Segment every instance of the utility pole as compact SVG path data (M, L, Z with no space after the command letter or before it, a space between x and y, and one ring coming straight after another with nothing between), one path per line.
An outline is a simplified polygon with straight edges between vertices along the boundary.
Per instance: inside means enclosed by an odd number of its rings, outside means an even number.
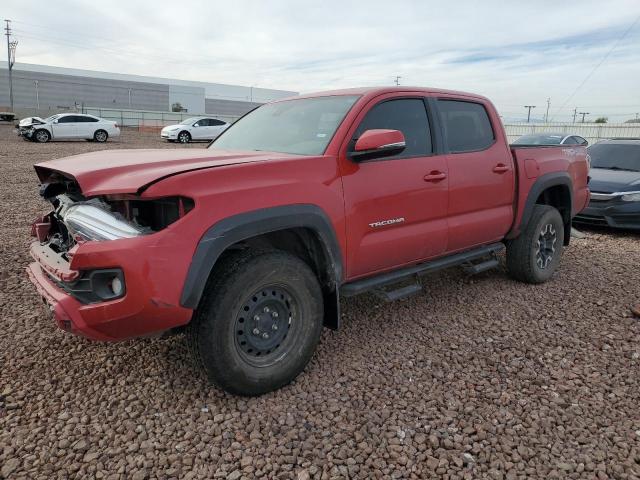
M573 122L571 122L575 124L576 122L577 111L578 109L576 108L578 107L574 108L573 118Z
M132 93L132 88L128 88L128 99L129 109L133 108L132 107L132 97L131 99Z
M18 41L11 41L11 28L10 26L11 20L5 19L6 26L5 27L5 34L7 38L7 60L9 79L9 86L10 108L13 113L14 107L13 93L12 76L12 69L15 62L15 52L17 45Z
M551 101L549 96L549 98L547 100L547 107L545 117L545 123L548 123L549 119L549 110Z
M589 112L579 112L579 114L583 116L582 117L581 123L584 123L585 121L585 116L591 113Z
M403 77L399 76L396 76L394 81L396 86L399 86L399 80Z
M528 109L527 123L531 122L530 121L530 116L531 110L532 108L536 108L536 106L530 105L526 105L523 107Z
M36 107L38 111L40 109L39 98L39 94L38 85L39 81L35 79L34 83L35 87L36 99Z

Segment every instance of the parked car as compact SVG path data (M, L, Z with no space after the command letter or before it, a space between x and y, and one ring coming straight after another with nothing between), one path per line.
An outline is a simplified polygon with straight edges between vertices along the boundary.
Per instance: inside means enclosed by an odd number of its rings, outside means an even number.
M55 114L45 119L38 117L29 117L21 120L16 127L18 134L27 140L43 143L53 140L72 139L83 139L91 141L104 142L111 138L120 136L120 130L116 122L103 119L92 115L73 113Z
M569 245L571 220L588 203L586 148L510 146L494 105L484 97L450 91L404 87L342 90L275 101L251 111L220 136L205 150L109 150L35 164L42 196L52 202L54 209L32 226L30 278L48 303L59 328L95 339L113 341L186 328L191 348L210 380L229 392L254 396L286 385L302 371L316 348L323 325L335 329L341 325L339 298L371 291L390 301L420 292L419 276L457 265L474 274L500 265L495 255L506 248L506 268L515 279L534 284L548 280L559 265L564 246Z
M170 142L177 141L181 143L187 143L196 140L202 140L211 141L220 135L230 124L221 120L209 117L192 117L182 121L178 124L171 125L164 127L161 131L161 138L165 139Z
M577 135L569 135L562 133L538 133L534 134L523 135L513 142L513 145L577 145L586 146L588 145L588 141L582 137Z
M626 139L602 140L589 147L588 152L591 159L590 179L589 184L591 191L591 200L587 208L580 213L575 219L576 223L626 229L640 230L640 139L630 140Z

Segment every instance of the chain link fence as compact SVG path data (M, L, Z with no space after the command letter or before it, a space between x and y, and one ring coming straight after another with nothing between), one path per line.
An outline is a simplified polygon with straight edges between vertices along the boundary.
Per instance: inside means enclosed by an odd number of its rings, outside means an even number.
M513 142L522 135L547 132L560 133L568 135L578 135L584 138L591 144L603 139L614 138L640 138L640 123L620 124L558 123L508 123L504 125L509 142Z
M195 115L191 113L181 112L173 112L151 111L119 109L114 109L95 107L84 107L81 112L89 114L108 120L117 122L120 126L137 128L140 131L159 131L165 126L178 123L190 117L205 116L203 115ZM231 123L238 119L238 116L226 115L207 114L206 116L216 118Z

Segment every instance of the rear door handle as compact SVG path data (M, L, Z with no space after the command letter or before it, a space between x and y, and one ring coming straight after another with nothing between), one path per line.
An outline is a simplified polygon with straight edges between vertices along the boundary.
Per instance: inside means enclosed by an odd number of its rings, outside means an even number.
M510 170L511 169L507 166L501 163L500 163L493 167L493 172L498 173L504 173Z
M443 180L447 177L446 173L438 171L433 171L429 173L431 174L426 175L423 177L424 181L429 182L438 182Z

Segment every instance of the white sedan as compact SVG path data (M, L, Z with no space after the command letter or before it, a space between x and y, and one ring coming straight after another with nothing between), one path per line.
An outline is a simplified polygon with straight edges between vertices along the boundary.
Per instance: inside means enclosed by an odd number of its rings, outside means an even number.
M213 140L231 125L219 119L208 117L192 117L184 120L178 124L171 125L164 127L161 131L161 138L171 142L176 141L183 143L187 143L193 140Z
M68 139L82 139L100 142L106 142L108 138L119 137L120 130L116 122L107 120L87 114L65 113L53 115L45 119L38 117L31 117L21 120L17 128L17 133L26 139L41 143L45 143L51 140Z

